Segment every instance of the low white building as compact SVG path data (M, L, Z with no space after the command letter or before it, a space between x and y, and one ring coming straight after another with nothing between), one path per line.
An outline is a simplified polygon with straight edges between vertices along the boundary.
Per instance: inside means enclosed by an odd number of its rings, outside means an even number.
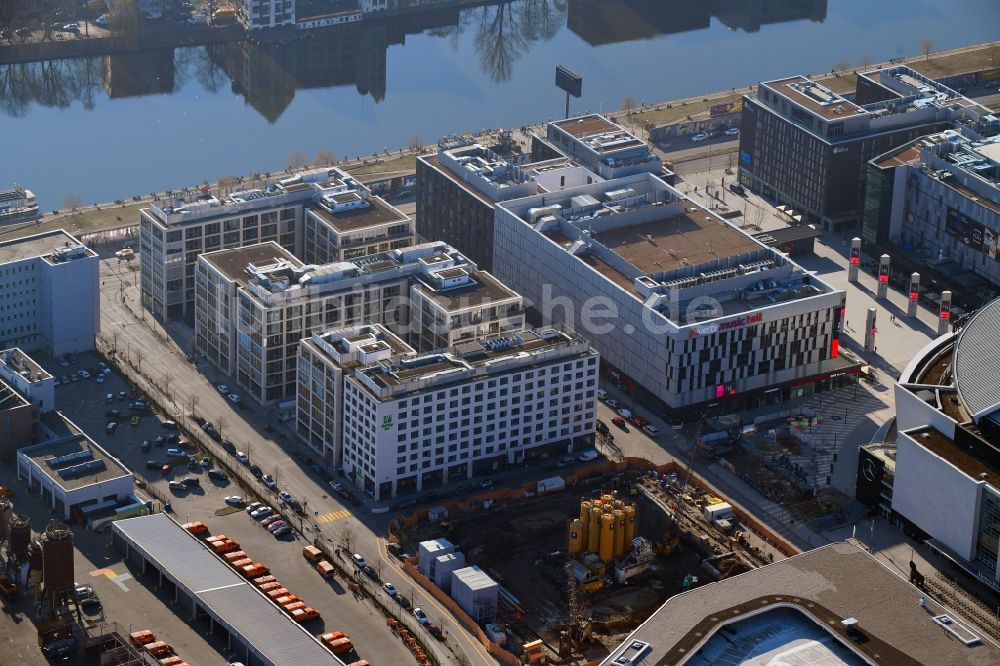
M62 229L0 243L0 292L3 296L3 307L0 311L0 348L19 347L29 351L44 349L55 355L92 349L99 325L99 256Z
M134 501L134 475L105 450L82 432L78 431L63 437L39 444L19 449L17 457L17 477L27 484L31 493L40 495L56 514L68 520L77 511L86 516L103 511L108 511Z
M296 0L239 0L236 6L237 14L240 23L248 30L255 30L279 27L285 25L294 25L296 21Z
M499 588L498 584L477 566L471 566L454 571L451 576L451 596L460 607L473 619L481 624L493 622L496 617L498 604Z
M19 348L15 348L0 351L0 376L23 397L32 402L38 403L40 412L48 412L55 409L55 378Z
M383 361L356 369L344 381L343 468L361 490L378 500L506 468L545 452L565 452L576 442L589 445L595 426L596 395L599 357L586 340L571 332L549 328L463 342L445 351L392 361Z

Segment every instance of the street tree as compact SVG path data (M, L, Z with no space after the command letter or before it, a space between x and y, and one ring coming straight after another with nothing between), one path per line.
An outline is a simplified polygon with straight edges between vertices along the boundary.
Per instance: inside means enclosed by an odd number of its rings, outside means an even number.
M297 152L288 157L288 165L289 169L294 170L302 169L308 165L308 160L304 154L300 152Z
M424 144L419 134L414 134L408 141L408 147L411 152L417 152L422 149Z
M63 208L70 209L75 211L83 205L83 202L80 196L71 193L66 196L63 201Z
M322 149L317 152L314 160L313 165L319 167L332 166L336 160L334 153L331 151L326 149Z
M625 111L626 115L630 115L632 111L636 108L636 104L635 99L631 96L624 96L621 101L621 109Z
M929 38L923 38L920 43L920 52L925 58L925 60L929 59L929 55L930 55L934 46L933 41Z
M353 529L349 526L345 526L339 530L338 534L339 542L343 549L351 553L353 552L353 545L356 539L356 536Z

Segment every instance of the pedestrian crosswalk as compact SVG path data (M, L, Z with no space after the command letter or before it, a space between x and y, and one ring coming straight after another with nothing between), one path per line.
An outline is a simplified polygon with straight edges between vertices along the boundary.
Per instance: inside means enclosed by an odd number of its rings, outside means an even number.
M349 516L351 511L344 509L320 515L316 518L316 522L321 523L329 523Z

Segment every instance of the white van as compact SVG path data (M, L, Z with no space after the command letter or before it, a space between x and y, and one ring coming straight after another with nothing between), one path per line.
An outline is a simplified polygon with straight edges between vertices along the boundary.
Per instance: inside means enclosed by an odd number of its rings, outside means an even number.
M578 460L582 462L587 462L595 460L600 456L596 450L589 450L585 451L578 456Z
M597 389L597 396L598 400L604 401L607 397L607 394L606 390L602 389Z

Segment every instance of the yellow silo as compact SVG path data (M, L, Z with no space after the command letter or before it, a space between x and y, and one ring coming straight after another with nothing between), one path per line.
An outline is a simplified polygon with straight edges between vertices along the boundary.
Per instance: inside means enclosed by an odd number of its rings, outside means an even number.
M602 502L606 503L613 503L615 497L611 494L603 494L601 497Z
M586 542L583 536L583 532L585 525L580 519L574 519L571 523L569 532L568 551L570 557L577 557L583 552Z
M614 499L613 504L614 508L618 510L624 510L624 508L625 504L623 500L619 499Z
M625 548L625 541L624 541L626 521L625 512L621 510L615 510L613 513L615 526L614 524L613 552L616 559L621 557Z
M588 539L588 530L590 519L590 514L593 504L588 500L581 500L579 519L582 524L582 530L581 532L583 545L586 546Z
M587 548L588 552L598 552L600 544L601 517L603 513L599 507L593 507L591 510L588 532Z
M625 533L625 537L624 538L626 549L629 549L635 536L637 515L637 511L635 505L629 504L625 509L626 518Z
M614 539L615 517L610 513L606 513L601 516L599 557L606 562L612 561L614 554Z

